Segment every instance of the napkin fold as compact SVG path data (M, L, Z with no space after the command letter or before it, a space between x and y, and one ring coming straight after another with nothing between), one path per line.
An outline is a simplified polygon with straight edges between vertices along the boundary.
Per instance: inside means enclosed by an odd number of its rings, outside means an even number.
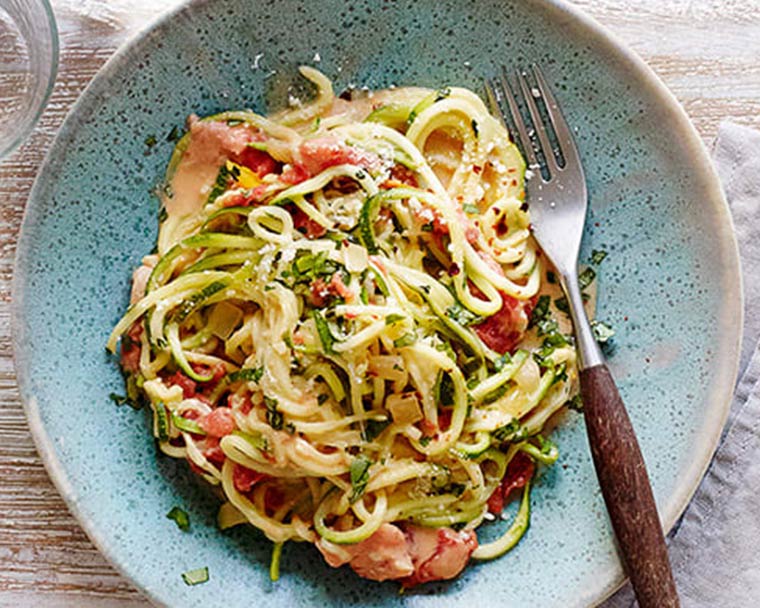
M714 162L733 215L743 270L745 301L744 333L741 347L740 374L730 412L728 425L709 469L678 526L669 536L669 553L683 608L733 608L760 605L760 552L757 548L760 537L760 384L760 273L753 270L760 267L760 131L724 121L720 126L713 152ZM629 584L604 604L601 608L631 608L637 604Z

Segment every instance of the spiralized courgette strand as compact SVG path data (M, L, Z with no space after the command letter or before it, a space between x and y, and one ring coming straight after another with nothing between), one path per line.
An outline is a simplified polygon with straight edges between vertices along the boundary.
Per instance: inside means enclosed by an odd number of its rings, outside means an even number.
M547 270L529 230L530 218L524 199L525 163L501 124L489 114L480 97L465 89L393 89L348 101L335 98L330 81L312 68L301 73L317 87L315 100L267 118L245 110L190 120L188 133L178 142L167 171L157 251L135 273L132 303L108 340L108 349L120 352L131 398L151 404L154 434L165 454L183 459L227 497L218 517L222 528L249 522L274 542L270 576L277 580L282 546L287 541L326 543L334 547L357 546L388 524L474 529L496 509L521 465L524 489L516 521L499 540L476 549L474 559L490 559L511 550L528 527L532 464L551 465L557 458L557 448L539 436L549 418L573 397L577 377L574 348L555 322L544 277Z

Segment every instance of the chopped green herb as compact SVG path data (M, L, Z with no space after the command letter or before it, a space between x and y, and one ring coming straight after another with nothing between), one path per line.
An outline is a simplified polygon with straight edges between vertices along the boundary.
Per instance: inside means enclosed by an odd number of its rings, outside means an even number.
M326 320L319 311L313 309L312 314L324 352L328 354L335 354L334 345L337 340L333 335Z
M414 334L410 333L406 333L393 342L395 348L401 348L409 346L416 342L416 338Z
M552 284L556 284L557 283L557 279L556 275L553 271L549 270L546 273L546 278L548 283Z
M466 327L483 322L483 318L473 313L459 303L457 302L446 309L446 315L455 322Z
M360 292L360 299L362 303L366 305L369 304L369 294L367 289L366 286L362 285Z
M158 221L159 223L163 223L168 217L168 212L165 206L161 206L159 210L158 217Z
M423 224L420 229L424 232L432 232L433 230L433 224L434 223L430 222L429 223Z
M182 137L183 133L183 129L175 125L171 129L166 138L166 141L171 142L177 141Z
M536 326L541 321L545 320L549 314L550 296L546 295L541 295L538 300L532 312L528 327Z
M479 130L477 121L473 118L471 121L471 126L473 131L476 138L479 136Z
M385 317L385 324L388 326L393 325L403 320L407 317L401 314L390 314Z
M581 290L586 288L593 282L596 277L596 273L594 269L590 267L588 267L579 274L578 279L578 283Z
M556 308L560 311L564 313L569 315L570 313L568 301L565 297L560 297L562 298L555 299L554 303Z
M536 436L537 441L538 441L540 452L545 455L549 454L554 450L558 448L555 443L549 439L545 438L540 434Z
M577 394L567 402L567 407L572 410L579 412L583 412L583 402L582 398L580 394Z
M422 436L419 441L419 442L421 446L426 447L430 443L433 438L429 436Z
M151 148L157 144L157 138L153 135L149 135L149 136L145 138L144 142L147 147Z
M190 522L189 518L188 513L179 507L175 506L166 514L167 518L174 521L179 529L183 531L188 531L190 527Z
M369 480L369 468L373 462L365 455L361 454L352 461L349 470L350 479L352 487L352 492L349 501L353 504L361 498L365 490Z
M230 179L232 176L225 163L220 167L215 181L207 198L206 203L208 205L216 201L216 199L224 193L228 186Z
M607 251L603 250L593 250L591 257L591 263L598 266L608 255Z
M267 396L264 396L264 400L267 411L266 414L266 422L275 430L283 430L284 418L282 413L277 409L278 403L277 399L271 398Z
M370 420L365 423L363 435L365 441L370 442L380 435L390 424L390 420Z
M455 394L454 384L451 378L448 374L441 370L438 374L433 390L433 394L436 401L443 406L451 406L454 404Z
M128 397L119 395L115 393L110 393L109 397L117 406L121 406L126 404L131 406L131 401Z
M495 439L502 442L517 442L522 441L527 438L527 432L517 419L513 419L511 422L494 430L492 434Z
M318 395L317 400L318 405L322 405L329 399L329 395L325 393L322 393Z
M181 575L184 582L189 586L193 586L199 584L206 583L209 579L209 572L208 567L205 567L197 569L191 570L186 572Z
M603 344L607 343L616 333L612 326L605 322L597 320L593 320L591 323L591 328L598 343Z
M472 204L463 204L462 207L463 211L468 214L472 215L481 213L479 209L476 205Z

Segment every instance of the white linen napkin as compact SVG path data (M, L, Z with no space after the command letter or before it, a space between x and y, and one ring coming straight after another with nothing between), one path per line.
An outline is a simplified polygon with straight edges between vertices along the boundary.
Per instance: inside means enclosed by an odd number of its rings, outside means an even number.
M741 354L740 373L725 434L709 469L680 523L669 536L669 553L683 608L734 608L760 605L760 508L760 343L760 273L754 270L760 266L760 132L724 121L720 126L713 153L714 161L733 215L743 268L745 299L745 323ZM601 608L630 608L636 605L631 586L627 586L603 604Z

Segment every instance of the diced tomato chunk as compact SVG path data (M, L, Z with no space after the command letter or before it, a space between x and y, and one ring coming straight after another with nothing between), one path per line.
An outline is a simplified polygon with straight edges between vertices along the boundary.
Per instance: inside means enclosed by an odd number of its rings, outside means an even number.
M500 310L486 319L482 323L472 326L480 338L488 347L501 354L511 352L519 342L528 325L528 315L526 311L526 304L502 292L502 306Z
M260 481L268 477L266 474L249 469L236 463L233 470L233 480L235 488L242 493L248 493L254 485Z
M220 467L224 464L225 458L224 453L219 445L215 445L204 450L203 454L206 459L213 464Z
M327 229L323 226L309 217L304 211L294 205L290 205L286 207L290 212L293 218L294 229L303 234L308 238L320 238L326 234Z
M272 486L266 488L266 493L264 502L266 511L271 514L282 506L285 501L285 494L279 488Z
M263 151L248 146L239 154L236 160L240 164L250 169L260 177L273 173L278 169L278 163L270 155Z
M514 490L522 488L528 483L533 476L535 469L535 465L532 459L526 453L519 451L510 462L505 473L505 475L500 484L494 491L488 501L488 509L490 513L498 514L502 512L504 505L509 499L510 495Z
M231 408L227 407L219 407L199 419L198 423L203 430L209 435L213 437L223 437L232 433L236 427L233 413Z
M127 333L126 339L122 338L120 356L122 368L127 372L136 373L139 369L139 363L141 350L140 345L140 339L144 328L140 322L135 322Z
M310 176L307 170L302 166L298 164L288 164L280 175L280 181L289 185L294 185L302 182L309 178Z
M330 167L343 164L349 164L369 168L379 166L379 157L375 154L362 149L348 145L332 137L322 137L304 141L299 148L302 167L311 175L315 175Z
M197 388L197 383L180 371L177 371L176 373L166 378L165 381L169 386L174 386L176 385L181 387L183 391L183 396L185 399L195 397Z

